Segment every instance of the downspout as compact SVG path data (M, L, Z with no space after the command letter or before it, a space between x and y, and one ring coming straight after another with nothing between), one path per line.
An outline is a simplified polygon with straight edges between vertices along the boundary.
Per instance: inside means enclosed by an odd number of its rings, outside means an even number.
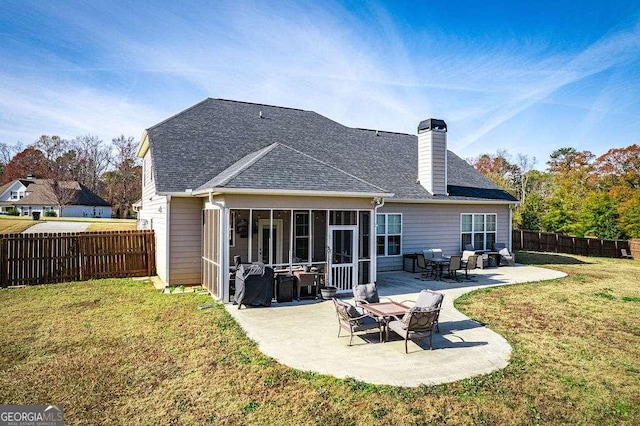
M371 257L372 261L372 268L371 275L373 279L371 280L375 283L377 280L377 254L375 250L376 244L376 228L377 213L379 208L383 207L385 203L385 199L381 197L375 197L372 202L374 205L374 215L371 221L370 230L370 250L375 251Z
M508 247L510 254L512 251L512 241L513 229L512 231L513 225L512 220L514 204L509 204L509 228L508 243Z

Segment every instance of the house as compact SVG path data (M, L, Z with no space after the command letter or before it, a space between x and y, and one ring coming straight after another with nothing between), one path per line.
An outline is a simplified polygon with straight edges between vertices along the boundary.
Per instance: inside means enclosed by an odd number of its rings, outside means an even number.
M260 261L277 268L298 265L322 266L327 269L328 284L347 291L356 283L376 282L376 272L403 269L403 253L412 253L430 247L440 247L447 253L459 253L466 244L473 243L476 249L487 249L495 241L511 243L511 213L518 200L477 172L465 161L447 149L447 126L443 120L430 119L420 122L417 135L346 127L312 111L235 101L209 98L145 130L136 154L143 159L143 194L139 211L139 227L155 229L158 276L168 285L203 284L217 300L229 301L230 268L236 255L244 261Z
M111 205L103 199L91 191L85 186L76 181L62 181L58 182L61 192L67 200L61 208L53 186L53 181L45 179L36 179L32 177L24 179L17 179L0 187L0 214L6 214L8 209L14 208L22 215L30 215L35 212L43 214L47 211L54 211L58 217L111 217Z

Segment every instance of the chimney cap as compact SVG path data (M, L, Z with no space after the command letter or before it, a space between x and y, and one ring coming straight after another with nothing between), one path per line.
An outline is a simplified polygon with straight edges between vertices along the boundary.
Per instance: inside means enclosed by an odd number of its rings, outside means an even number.
M418 127L418 132L429 130L438 130L447 131L447 126L444 120L438 119L431 118L421 121Z

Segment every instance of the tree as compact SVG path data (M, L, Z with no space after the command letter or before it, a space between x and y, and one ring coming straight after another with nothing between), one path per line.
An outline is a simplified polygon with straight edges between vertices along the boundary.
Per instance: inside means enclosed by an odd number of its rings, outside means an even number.
M506 189L515 195L517 192L517 188L515 184L514 177L520 173L517 166L509 162L509 154L504 150L499 150L494 154L483 154L476 158L469 161L474 167L478 171L498 185Z
M640 189L640 146L635 144L625 148L615 148L611 149L599 157L594 162L593 167L599 183L602 188L607 190L617 186L633 189Z
M141 181L142 169L136 156L137 142L131 137L127 138L122 135L112 140L116 150L114 158L116 163L116 169L103 175L103 179L105 186L106 199L122 214L128 215L132 204L141 197Z
M59 216L62 217L64 208L70 204L75 199L76 195L81 188L78 182L69 180L50 179L48 183L55 197L55 203L59 209Z
M16 179L25 178L31 175L38 178L48 178L51 174L52 167L41 151L33 147L28 147L14 156L6 166L2 178L2 184L10 182Z
M95 136L88 135L76 138L74 144L74 148L76 152L77 160L76 164L78 168L76 171L77 179L91 190L95 192L100 192L100 179L109 166L111 162L112 153L110 148L104 145L103 141Z

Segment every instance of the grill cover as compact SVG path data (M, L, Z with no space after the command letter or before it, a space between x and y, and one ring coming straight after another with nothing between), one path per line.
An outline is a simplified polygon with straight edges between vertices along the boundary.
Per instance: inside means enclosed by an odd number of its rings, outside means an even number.
M271 306L273 295L274 272L272 268L257 264L241 264L236 272L235 293L235 302L240 310L241 305L249 306Z

